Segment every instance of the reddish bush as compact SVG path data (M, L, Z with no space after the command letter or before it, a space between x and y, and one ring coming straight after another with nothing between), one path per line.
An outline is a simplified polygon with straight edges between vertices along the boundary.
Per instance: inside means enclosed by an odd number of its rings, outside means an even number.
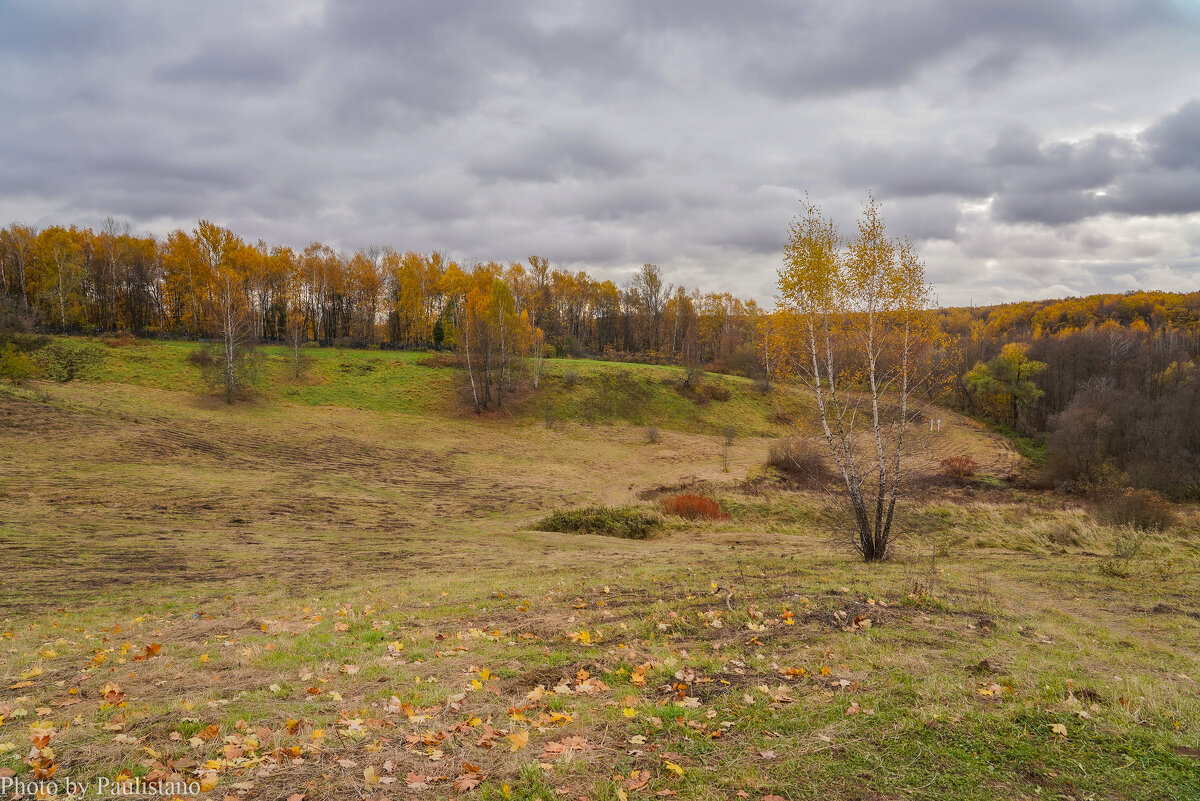
M973 460L966 456L955 456L941 460L941 466L945 474L950 477L961 480L972 478L976 473L978 469L978 464Z
M727 520L731 516L722 511L718 502L710 498L694 494L679 494L664 500L662 504L666 513L674 515L691 520Z

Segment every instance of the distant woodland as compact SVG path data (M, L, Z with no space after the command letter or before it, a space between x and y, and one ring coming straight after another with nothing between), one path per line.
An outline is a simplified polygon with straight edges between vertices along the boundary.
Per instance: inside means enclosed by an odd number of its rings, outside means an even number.
M422 254L378 246L344 254L316 241L301 250L249 240L204 220L191 231L176 230L162 240L133 233L111 219L99 230L56 226L38 230L17 223L0 230L0 290L5 330L95 334L122 331L147 336L360 347L453 348L468 356L477 406L498 395L513 359L579 356L681 364L762 379L770 359L773 312L735 296L669 285L656 265L644 265L626 286L553 267L545 257L531 256L523 262L458 264L439 253ZM1200 293L1137 292L934 311L948 342L943 358L954 377L946 402L1030 442L1046 458L1042 481L1068 491L1093 492L1128 485L1158 490L1176 498L1200 499ZM22 348L20 339L7 335L9 348Z

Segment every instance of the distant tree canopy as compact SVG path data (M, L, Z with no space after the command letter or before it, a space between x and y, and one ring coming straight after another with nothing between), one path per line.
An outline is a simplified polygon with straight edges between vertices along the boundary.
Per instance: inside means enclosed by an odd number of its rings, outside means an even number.
M1047 478L1061 487L1087 491L1119 483L1158 490L1177 498L1200 498L1200 415L1195 414L1200 395L1200 292L1188 294L1142 291L1118 295L1105 295L988 307L941 309L941 326L959 342L960 361L956 403L968 411L1012 426L1022 433L1047 438Z
M645 264L625 287L578 272L552 268L548 259L534 255L524 262L457 264L438 252L422 254L375 246L343 254L317 241L300 250L245 238L203 219L192 231L174 230L164 240L131 234L128 227L109 219L100 230L54 226L40 231L17 223L0 230L0 294L32 314L42 329L60 331L130 331L138 334L217 338L227 329L231 304L244 312L249 337L258 341L312 341L328 344L434 347L458 341L454 327L467 317L447 275L469 275L471 284L501 283L511 299L506 312L527 319L531 333L553 354L615 357L666 363L682 361L685 352L731 373L758 374L757 339L762 311L754 301L744 301L726 293L704 293L666 284L657 265ZM233 299L222 288L236 290Z

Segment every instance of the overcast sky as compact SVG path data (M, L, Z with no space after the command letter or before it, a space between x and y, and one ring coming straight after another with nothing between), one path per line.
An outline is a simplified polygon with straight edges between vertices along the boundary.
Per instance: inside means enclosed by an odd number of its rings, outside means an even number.
M671 281L770 301L788 224L805 192L848 227L869 190L881 200L891 230L916 239L942 303L982 303L1138 288L1200 290L1200 4L1192 0L926 0L919 2L661 0L362 2L165 2L0 0L0 222L95 225L108 214L158 235L208 217L248 237L302 247L315 238L344 250L377 244L480 260L546 255L553 263L623 283L642 262L657 262Z

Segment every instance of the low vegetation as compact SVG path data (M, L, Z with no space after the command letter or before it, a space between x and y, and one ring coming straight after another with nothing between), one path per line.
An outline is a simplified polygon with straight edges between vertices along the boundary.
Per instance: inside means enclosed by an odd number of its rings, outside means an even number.
M958 481L965 481L974 478L978 470L978 464L968 456L959 455L948 457L940 462L941 466L945 475Z
M719 502L707 496L689 493L670 496L661 501L662 508L668 514L688 520L729 520L731 516L723 511Z
M540 521L535 528L542 531L600 535L628 539L646 539L663 522L659 516L635 506L610 507L597 505L579 509L559 510Z
M820 452L824 443L815 443L799 437L783 437L771 443L768 450L767 464L800 485L811 487L821 486L832 480L833 474L828 465L827 458Z
M1150 490L1139 490L1127 489L1109 494L1100 501L1099 508L1104 519L1113 525L1124 526L1144 531L1166 531L1178 523L1178 516L1172 504L1160 494Z

